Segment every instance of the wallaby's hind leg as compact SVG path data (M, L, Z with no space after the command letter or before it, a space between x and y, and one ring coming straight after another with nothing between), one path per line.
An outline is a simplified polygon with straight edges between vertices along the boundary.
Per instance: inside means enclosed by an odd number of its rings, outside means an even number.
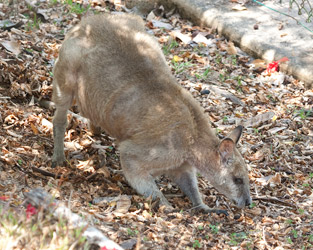
M71 106L73 97L72 93L62 92L57 83L55 79L54 83L53 100L56 106L56 109L53 120L53 129L54 145L54 149L52 159L52 167L63 164L65 162L64 145L64 136L67 125L67 111Z
M128 182L137 192L147 198L151 196L153 200L158 199L160 200L160 204L171 208L170 204L162 193L157 186L153 177L143 169L142 163L139 159L138 161L136 156L130 156L122 152L120 155L121 163L124 175Z
M89 123L89 127L90 131L94 134L93 135L97 136L101 135L101 131L102 133L101 127L98 127L94 125L90 120Z

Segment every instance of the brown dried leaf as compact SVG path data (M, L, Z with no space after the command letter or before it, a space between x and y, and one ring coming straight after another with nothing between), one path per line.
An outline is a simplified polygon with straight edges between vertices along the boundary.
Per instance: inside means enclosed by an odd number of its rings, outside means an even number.
M120 195L116 201L117 202L116 205L117 206L115 212L118 213L126 213L129 209L131 205L131 201L129 197L126 195L121 195L121 197Z
M17 56L21 53L20 43L13 40L9 41L4 41L0 43L7 49L7 50L11 52Z

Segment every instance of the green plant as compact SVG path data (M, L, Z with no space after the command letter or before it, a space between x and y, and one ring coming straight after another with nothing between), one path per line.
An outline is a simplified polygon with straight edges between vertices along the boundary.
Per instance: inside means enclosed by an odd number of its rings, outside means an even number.
M90 7L90 4L87 5L87 7L82 6L81 4L75 3L74 4L73 0L65 0L65 2L70 8L70 12L78 14L82 14L86 12L87 12Z
M210 224L209 226L213 234L217 234L219 231L219 229L217 225L214 225Z
M206 69L203 73L202 75L198 74L195 74L196 78L202 80L203 80L207 79L208 75L211 71L211 70L209 67L207 68Z
M290 233L292 233L294 238L298 238L298 232L294 229L290 231L292 232Z
M240 76L233 77L235 78L233 79L237 81L237 85L236 90L242 92L243 92L242 89L242 76L238 75Z
M304 209L298 209L299 214L302 214L300 215L304 214L305 210L304 212Z
M239 243L240 242L245 239L247 238L247 234L244 232L240 232L238 233L232 233L230 237L231 238L230 243L230 245L238 245Z
M253 208L256 206L256 203L252 202L249 207L250 208L252 209Z
M290 225L293 224L293 220L291 219L287 219L285 222L285 223Z
M257 128L253 128L253 132L256 134L259 134L259 130Z
M235 65L233 66L237 65L237 59L236 55L232 55L231 57L232 65Z
M297 116L301 116L299 117L303 120L307 119L308 115L309 117L310 115L312 111L313 110L306 110L302 108L303 109L297 110L293 113Z
M219 79L222 83L223 82L226 80L227 80L227 75L225 74L219 74Z
M179 46L178 42L176 40L172 40L169 44L164 45L162 49L164 54L166 55L170 54L171 50L174 48Z
M201 248L201 245L199 241L197 240L195 240L193 244L193 248Z
M40 28L41 20L39 19L37 19L37 15L35 12L34 15L33 19L29 18L31 17L27 15L26 16L28 20L26 24L26 30L29 31L36 29L39 29Z
M133 230L129 228L127 228L127 231L128 235L133 236L137 235L139 232L138 230Z
M193 66L194 65L189 62L175 62L173 59L172 61L172 66L175 71L176 74L180 74L181 73L186 69Z
M228 117L226 116L223 117L223 122L224 124L228 124Z
M217 52L215 60L216 63L219 64L222 62L222 55L218 52Z
M275 97L274 97L270 94L266 96L271 102L275 103L276 102Z
M56 5L58 2L58 0L50 0L50 5Z
M287 239L287 241L289 244L293 244L293 242L289 236Z

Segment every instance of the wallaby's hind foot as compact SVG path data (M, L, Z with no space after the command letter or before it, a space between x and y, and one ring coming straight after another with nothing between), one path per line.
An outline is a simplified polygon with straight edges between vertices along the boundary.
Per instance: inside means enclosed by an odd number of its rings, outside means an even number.
M96 136L100 136L102 131L101 127L95 126L90 120L89 123L89 128L93 135Z
M62 155L54 154L52 157L52 163L51 167L54 168L57 166L64 166L66 163L66 159L64 153Z

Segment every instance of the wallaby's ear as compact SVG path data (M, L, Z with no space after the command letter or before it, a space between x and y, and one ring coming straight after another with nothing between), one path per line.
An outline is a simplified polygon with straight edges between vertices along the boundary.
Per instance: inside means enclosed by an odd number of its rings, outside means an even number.
M237 144L240 138L242 133L243 127L244 126L240 125L236 127L231 133L226 136L226 138L228 138L232 140L235 144Z
M223 161L226 162L231 159L232 159L234 153L235 145L234 141L233 140L229 138L224 138L219 145L219 152L221 156Z

